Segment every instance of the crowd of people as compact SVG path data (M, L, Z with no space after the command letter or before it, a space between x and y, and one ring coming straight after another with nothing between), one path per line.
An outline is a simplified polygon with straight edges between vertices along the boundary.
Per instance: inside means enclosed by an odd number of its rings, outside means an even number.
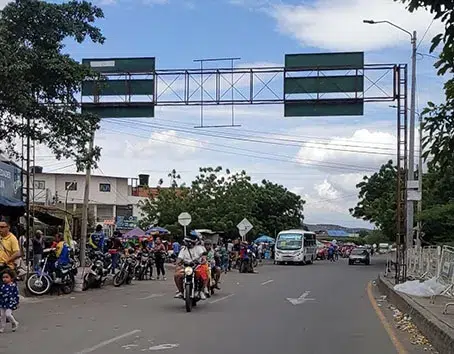
M111 254L113 275L117 271L120 263L121 256L133 252L139 252L143 251L152 252L154 261L150 269L150 279L153 279L154 267L156 271L156 279L166 280L166 261L175 263L174 281L177 289L175 297L179 298L183 296L183 285L184 263L198 263L195 274L197 279L200 283L199 296L203 301L209 294L210 288L219 289L221 275L237 267L238 262L245 258L249 250L258 261L271 256L273 249L270 245L249 243L240 239L230 240L221 239L216 245L209 239L205 239L194 233L184 238L181 244L177 241L169 242L164 240L158 235L151 235L133 239L125 239L120 232L114 232L113 237L107 237L103 231L102 226L98 225L95 231L89 236L87 246L89 250L98 251ZM11 232L9 223L2 220L0 224L0 272L2 280L0 287L0 332L4 331L7 321L11 324L13 332L17 329L18 323L14 317L13 312L19 304L19 294L16 281L21 272L25 267L25 260L29 259L30 267L37 268L40 264L47 249L51 249L56 257L53 261L56 271L78 258L78 245L72 240L66 243L61 233L56 233L53 238L45 237L41 230L36 231L30 243L26 242L26 238L22 236L18 238Z

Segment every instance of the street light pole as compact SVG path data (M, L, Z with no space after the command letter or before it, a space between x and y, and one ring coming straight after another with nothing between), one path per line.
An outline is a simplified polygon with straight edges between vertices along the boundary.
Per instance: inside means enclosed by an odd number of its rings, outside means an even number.
M412 68L411 84L410 107L409 132L409 148L407 182L407 188L412 186L415 179L415 171L414 167L415 157L415 127L416 105L416 66L417 44L417 32L415 31L412 33L397 25L389 21L385 21L363 20L363 23L370 24L378 24L385 23L394 27L408 34L411 38L412 50L411 62ZM406 239L406 245L407 249L412 248L413 244L414 216L414 200L407 200ZM420 188L422 183L420 180L419 184Z

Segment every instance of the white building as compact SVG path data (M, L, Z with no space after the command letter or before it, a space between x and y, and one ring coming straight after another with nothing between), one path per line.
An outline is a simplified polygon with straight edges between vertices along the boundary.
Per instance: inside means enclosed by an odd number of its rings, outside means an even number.
M138 187L132 187L131 183L131 179L124 177L119 177L99 175L92 175L90 180L89 203L89 212L93 215L96 222L101 223L107 222L121 216L125 217L134 216L140 219L140 212L138 206L139 201L145 198L136 196L133 189ZM31 195L35 204L51 205L55 205L61 208L76 212L78 209L82 209L84 196L85 182L85 174L49 173L43 172L37 166L34 176L34 189Z

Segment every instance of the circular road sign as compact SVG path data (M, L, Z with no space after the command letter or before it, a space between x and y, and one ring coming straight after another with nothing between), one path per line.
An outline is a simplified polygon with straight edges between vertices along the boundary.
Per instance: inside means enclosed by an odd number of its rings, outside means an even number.
M186 212L182 212L178 217L178 220L179 224L183 226L187 226L191 223L192 219L190 214Z

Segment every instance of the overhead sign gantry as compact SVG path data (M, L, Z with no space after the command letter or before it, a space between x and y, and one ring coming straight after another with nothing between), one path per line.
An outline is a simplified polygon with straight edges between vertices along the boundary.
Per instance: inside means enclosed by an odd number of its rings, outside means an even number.
M100 74L100 79L83 82L81 103L82 109L96 114L101 118L130 117L154 117L156 106L202 106L201 115L201 127L203 127L203 106L282 104L284 117L359 116L364 115L364 104L370 102L397 102L397 166L399 173L397 189L397 240L400 247L398 263L401 267L397 273L399 278L405 278L405 232L407 153L407 64L364 64L364 52L286 54L284 66L257 66L251 67L209 68L205 67L181 69L156 69L156 59L152 57L130 58L106 58L84 59L83 64L87 65Z

